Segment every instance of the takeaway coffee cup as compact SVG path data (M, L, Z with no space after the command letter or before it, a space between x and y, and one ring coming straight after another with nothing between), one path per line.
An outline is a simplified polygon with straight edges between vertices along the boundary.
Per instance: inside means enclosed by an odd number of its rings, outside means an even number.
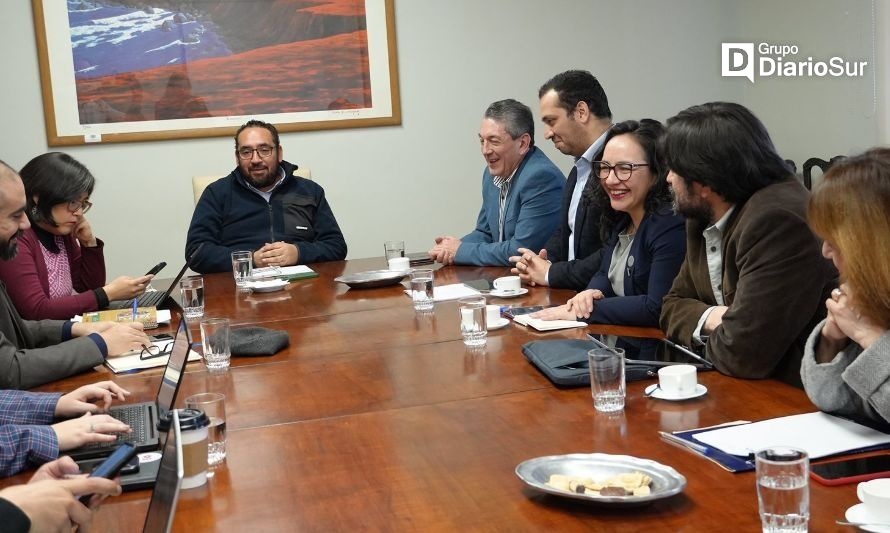
M673 365L664 367L658 370L659 383L659 387L666 395L676 397L685 397L691 395L695 392L697 383L696 367L684 364L682 365Z
M210 423L209 419L203 411L194 409L181 409L177 410L179 418L183 458L184 477L181 486L184 490L202 486L207 483L208 460L208 428ZM157 425L160 432L165 433L169 430L172 416L171 412L160 418Z

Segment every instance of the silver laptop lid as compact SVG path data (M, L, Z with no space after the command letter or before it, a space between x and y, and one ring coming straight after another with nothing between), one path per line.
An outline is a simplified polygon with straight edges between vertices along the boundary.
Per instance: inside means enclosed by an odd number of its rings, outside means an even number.
M184 477L184 471L180 427L178 413L174 410L168 432L157 476L143 530L144 533L169 533L172 529L181 483Z
M168 360L157 395L158 415L162 420L170 410L174 408L176 397L184 376L184 368L191 349L191 338L187 323L183 316L180 321L172 343Z

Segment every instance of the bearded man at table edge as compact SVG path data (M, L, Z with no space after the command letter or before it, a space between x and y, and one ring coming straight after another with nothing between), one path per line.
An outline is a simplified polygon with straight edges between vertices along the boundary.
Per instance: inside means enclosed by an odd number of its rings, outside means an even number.
M807 223L806 210L809 194L778 154L764 125L747 108L734 103L714 102L688 108L670 119L663 139L675 209L687 217L687 255L664 302L659 323L669 338L702 351L721 373L740 378L775 378L801 387L799 371L804 345L810 331L826 315L823 303L837 283L837 271L821 254L821 244Z
M231 271L231 252L245 250L253 251L254 267L279 267L318 262L344 260L347 253L347 245L321 186L310 180L296 175L297 165L284 160L278 132L274 125L257 120L250 120L239 128L235 136L235 169L228 175L212 183L204 190L195 208L186 239L186 258L190 257L200 243L204 244L191 260L190 267L200 273Z

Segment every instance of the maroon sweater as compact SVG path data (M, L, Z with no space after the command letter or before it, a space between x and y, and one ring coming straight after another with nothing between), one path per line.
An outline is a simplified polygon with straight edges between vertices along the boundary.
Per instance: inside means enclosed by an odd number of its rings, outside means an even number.
M18 240L18 253L14 259L7 261L0 260L0 279L6 283L7 292L22 317L31 320L54 319L66 320L77 314L98 310L100 305L99 299L93 289L99 288L105 285L106 274L104 260L103 243L99 239L97 246L89 248L80 246L73 235L64 236L64 250L67 254L71 272L72 285L78 294L51 299L49 295L48 273L38 237L33 228L28 228Z

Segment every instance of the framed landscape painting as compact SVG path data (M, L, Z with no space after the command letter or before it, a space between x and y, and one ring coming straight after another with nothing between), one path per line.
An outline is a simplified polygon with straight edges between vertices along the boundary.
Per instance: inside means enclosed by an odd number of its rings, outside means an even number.
M48 144L52 146L232 135L239 125L254 117L275 124L282 132L401 124L393 0L32 0L39 57Z

